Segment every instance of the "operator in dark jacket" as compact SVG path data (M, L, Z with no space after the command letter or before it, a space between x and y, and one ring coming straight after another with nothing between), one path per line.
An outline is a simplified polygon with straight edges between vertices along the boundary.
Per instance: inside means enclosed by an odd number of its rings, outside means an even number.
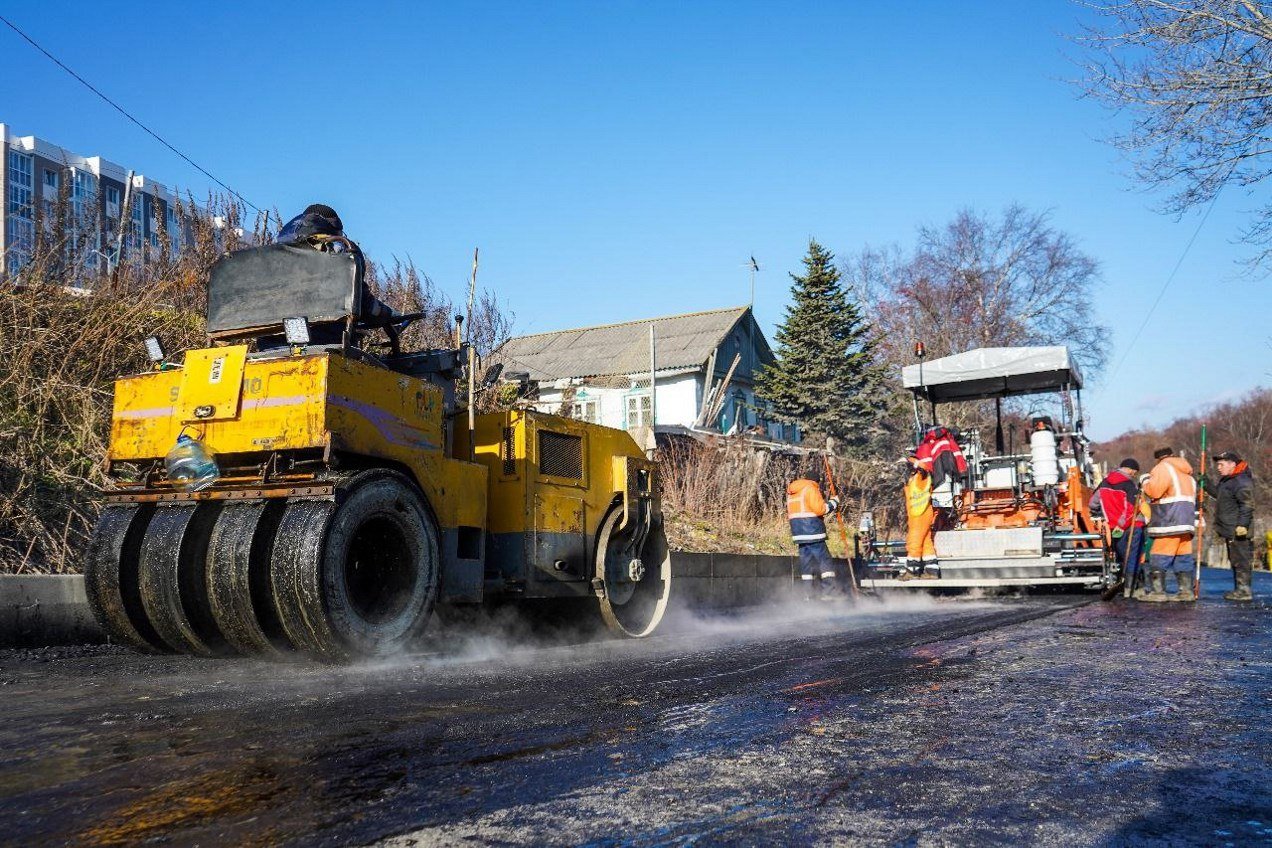
M307 245L323 252L340 253L350 253L355 257L360 279L365 271L365 260L359 247L344 234L342 220L333 208L324 204L313 204L282 226L276 239L279 244ZM394 320L396 316L393 310L374 296L363 281L359 294L359 325L366 327L383 327L392 339L397 333Z
M1253 517L1254 481L1247 464L1232 450L1217 454L1214 460L1221 477L1217 483L1207 482L1206 491L1216 500L1214 525L1216 532L1225 542L1229 561L1233 570L1234 590L1223 595L1226 600L1241 601L1252 601L1253 542L1250 533Z

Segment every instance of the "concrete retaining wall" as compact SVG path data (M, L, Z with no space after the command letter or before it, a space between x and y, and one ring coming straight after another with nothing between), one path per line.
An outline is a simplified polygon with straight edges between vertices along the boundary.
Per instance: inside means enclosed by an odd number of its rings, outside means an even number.
M21 647L101 642L104 638L87 605L82 575L2 575L0 579L0 647Z
M22 647L101 642L104 638L87 605L82 575L0 575L0 647ZM673 608L719 610L757 605L790 597L795 589L798 566L795 557L673 552Z
M758 605L775 600L785 600L794 594L798 565L795 557L733 554L672 552L673 581L672 607L684 609L725 609Z

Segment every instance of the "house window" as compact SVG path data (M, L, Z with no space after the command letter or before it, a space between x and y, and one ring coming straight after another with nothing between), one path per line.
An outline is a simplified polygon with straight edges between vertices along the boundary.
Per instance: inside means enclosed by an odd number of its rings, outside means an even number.
M30 218L32 214L31 210L33 185L32 180L32 159L30 155L10 150L8 165L9 171L8 178L10 186L8 202L8 214Z
M126 246L129 257L134 263L139 264L142 260L141 251L145 230L145 195L137 193L133 198L130 218L131 222L127 232L126 240Z
M169 248L171 253L175 255L180 250L181 238L181 231L178 222L175 210L172 204L168 203L165 207L165 224L169 240Z
M108 186L106 189L106 214L108 218L118 219L120 215L120 192L118 188Z
M77 220L84 220L95 197L97 188L95 175L90 172L74 169L73 173L72 192L72 201L74 214Z
M55 196L59 185L59 175L57 171L52 169L44 169L43 174L43 183L46 190L44 194Z
M626 396L626 429L632 429L652 425L651 412L651 399L648 393L630 395Z
M21 267L29 260L34 241L34 209L33 160L31 155L9 150L7 163L8 173L7 219L5 253L7 272L17 274Z
M71 188L70 205L71 229L74 234L91 231L96 228L94 199L96 192L96 179L92 173L74 169L71 173Z
M593 400L575 401L570 408L570 417L577 420L593 423L600 423L599 414L599 405L597 401Z

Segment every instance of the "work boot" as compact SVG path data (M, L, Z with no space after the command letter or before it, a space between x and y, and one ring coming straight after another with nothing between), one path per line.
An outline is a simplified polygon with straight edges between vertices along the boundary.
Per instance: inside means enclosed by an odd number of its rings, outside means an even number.
M803 590L803 599L806 601L816 600L818 588L814 579L810 576L806 576L801 578Z
M1192 572L1177 572L1176 575L1178 587L1177 593L1167 598L1173 602L1193 602L1197 601L1195 588L1194 575Z
M1231 601L1249 601L1253 599L1251 586L1252 580L1252 565L1246 565L1242 567L1233 567L1234 590L1224 594L1224 599Z
M842 594L835 582L835 576L832 571L829 576L823 574L820 581L820 590L819 599L823 601L833 601L839 598Z
M920 571L918 576L923 579L939 579L939 570L937 561L929 562L925 561L920 564Z
M1166 602L1168 597L1165 591L1165 571L1150 571L1148 577L1148 590L1138 592L1133 596L1137 600L1155 603Z
M1124 578L1124 597L1138 599L1147 593L1146 581L1138 571L1133 571L1126 574ZM1135 585L1138 578L1139 584Z
M918 576L921 570L921 565L919 561L906 559L901 572L896 579L906 581L914 579Z

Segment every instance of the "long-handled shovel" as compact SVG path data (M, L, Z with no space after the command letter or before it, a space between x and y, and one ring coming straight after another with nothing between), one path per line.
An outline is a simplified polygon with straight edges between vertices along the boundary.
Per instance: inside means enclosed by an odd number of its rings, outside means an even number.
M849 574L851 595L855 599L859 597L859 593L850 551L845 523L841 512L837 509L835 513L839 526ZM832 498L838 500L838 493L828 456L823 455L826 478L830 493Z
M1104 591L1101 596L1103 601L1111 601L1120 592L1124 598L1130 598L1134 590L1142 581L1143 568L1140 563L1131 559L1136 552L1134 543L1135 539L1136 523L1140 516L1144 500L1144 496L1141 490L1134 503L1128 530L1129 535L1126 539L1126 560L1123 564L1122 578ZM1132 573L1128 580L1127 576L1128 572Z
M1203 423L1201 427L1201 444L1199 477L1197 489L1197 528L1194 538L1196 551L1195 556L1195 599L1199 600L1201 593L1201 567L1206 519L1204 511L1206 476L1207 442L1207 426Z

